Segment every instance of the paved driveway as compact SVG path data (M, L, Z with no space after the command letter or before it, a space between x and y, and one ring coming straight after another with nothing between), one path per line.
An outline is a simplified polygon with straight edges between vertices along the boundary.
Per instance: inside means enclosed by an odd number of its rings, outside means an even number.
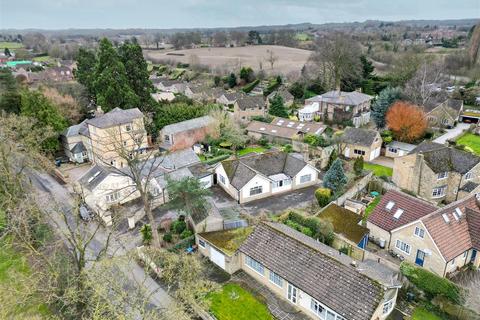
M224 191L220 187L216 186L212 188L212 197L215 204L220 210L229 208L233 210L243 211L253 216L261 214L262 212L276 214L280 213L290 208L303 208L311 205L314 200L315 202L314 192L320 185L317 185L277 195L243 204L239 204L234 200Z
M453 139L459 136L470 127L471 124L463 123L458 123L456 127L451 129L447 129L445 134L433 140L433 142L439 143L442 144L446 143L447 140Z

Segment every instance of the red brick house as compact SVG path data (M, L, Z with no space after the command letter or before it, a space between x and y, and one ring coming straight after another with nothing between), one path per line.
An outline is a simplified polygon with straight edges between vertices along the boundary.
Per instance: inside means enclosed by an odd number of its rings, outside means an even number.
M195 144L204 140L208 135L213 133L214 128L213 124L214 120L209 116L203 116L205 117L200 117L165 126L159 133L159 139L161 140L160 147L166 150L173 151L190 148Z

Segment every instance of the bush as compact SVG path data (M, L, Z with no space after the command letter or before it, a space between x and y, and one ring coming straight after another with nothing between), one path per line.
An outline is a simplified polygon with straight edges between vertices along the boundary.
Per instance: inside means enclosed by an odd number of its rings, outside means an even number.
M269 143L269 141L265 138L262 137L262 138L258 140L258 144L261 146L266 147Z
M260 80L258 80L258 79L248 84L242 88L242 90L244 93L248 93L250 92L259 84Z
M163 240L166 242L171 243L173 239L173 235L170 233L166 233L165 235L164 233Z
M331 223L323 221L318 218L314 217L306 217L298 213L292 211L288 213L286 224L293 228L322 242L328 245L332 245L334 238L333 227ZM309 232L301 227L305 227L311 231Z
M181 234L185 229L186 231L186 223L185 221L177 220L172 224L171 230L172 229L173 232L177 234Z
M400 266L401 271L410 281L427 295L427 298L432 299L436 296L442 296L456 304L463 304L462 290L458 286L446 278L440 277L422 268L417 267L407 262L402 262Z
M364 161L362 156L360 156L356 158L354 162L354 171L357 176L360 176L358 175L362 174L364 167Z
M282 151L286 153L289 153L293 152L293 146L291 144L287 144L283 146L283 150Z
M185 230L180 234L180 238L183 239L185 239L191 237L193 234L194 233L190 230L187 229Z
M315 192L315 196L317 200L320 207L324 207L325 206L330 202L331 194L331 190L327 188L318 188Z
M146 224L142 226L140 230L141 234L142 234L143 242L145 245L149 245L151 243L153 235L152 234L152 230L150 225L148 224Z

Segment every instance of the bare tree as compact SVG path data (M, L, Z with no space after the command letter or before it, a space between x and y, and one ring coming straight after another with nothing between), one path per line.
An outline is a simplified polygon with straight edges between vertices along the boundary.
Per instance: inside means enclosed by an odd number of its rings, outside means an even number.
M437 99L443 100L447 97L439 90L438 89L446 83L446 79L444 75L444 64L438 61L433 61L425 59L420 65L413 76L405 85L404 95L412 102L420 106L425 106Z
M346 35L341 33L335 33L332 38L325 38L319 39L316 43L316 48L310 59L306 69L307 74L311 75L316 78L320 77L323 86L327 89L334 89L339 90L343 79L350 77L359 75L361 71L360 59L361 49L358 43Z
M215 46L220 47L225 46L227 43L228 38L226 33L224 32L216 32L213 36L213 42Z
M273 70L275 62L278 61L278 55L277 57L273 51L274 50L267 50L267 57L265 59L270 65L271 69Z

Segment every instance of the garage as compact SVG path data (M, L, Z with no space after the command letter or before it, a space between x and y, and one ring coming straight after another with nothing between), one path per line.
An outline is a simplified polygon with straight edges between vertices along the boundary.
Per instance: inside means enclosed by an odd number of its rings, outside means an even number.
M220 267L225 270L225 258L224 254L214 248L210 246L210 260L214 263Z

